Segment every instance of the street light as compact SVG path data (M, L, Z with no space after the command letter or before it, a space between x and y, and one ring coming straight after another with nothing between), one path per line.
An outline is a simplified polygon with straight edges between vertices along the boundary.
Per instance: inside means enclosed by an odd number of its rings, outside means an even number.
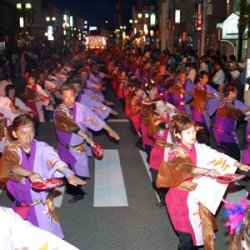
M20 10L21 8L22 10L22 4L21 3L17 3L16 6L16 8Z
M31 3L26 3L25 6L26 9L31 9L32 7Z
M47 23L48 21L47 32L45 34L46 37L47 35L48 41L53 41L54 39L54 22L56 21L56 17L54 16L50 17L52 16L46 16L45 19Z
M32 7L32 4L29 2L23 3L19 2L17 3L16 4L16 9L19 11L21 11L21 15L19 17L19 24L20 28L24 28L25 29L28 23L29 25L31 21L31 17L30 15ZM29 14L29 16L26 15Z

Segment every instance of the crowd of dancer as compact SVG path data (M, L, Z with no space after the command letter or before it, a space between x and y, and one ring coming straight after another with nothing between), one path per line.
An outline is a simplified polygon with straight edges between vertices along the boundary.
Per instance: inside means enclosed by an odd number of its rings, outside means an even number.
M94 142L92 132L104 129L111 138L119 140L119 135L104 120L110 116L119 114L112 108L113 103L105 99L104 91L113 89L131 123L131 127L138 139L137 145L146 152L152 178L152 185L159 197L159 206L166 207L173 226L180 240L178 249L193 249L204 244L205 249L214 249L214 231L216 227L215 214L226 191L228 185L216 182L214 176L237 172L248 175L250 160L248 144L241 156L236 130L238 122L247 122L246 141L250 140L250 123L248 119L250 107L244 103L244 64L236 62L235 56L227 57L218 53L209 53L198 60L194 54L186 55L172 55L165 51L159 54L154 48L146 47L144 51L132 45L122 49L112 43L104 50L94 50L88 51L73 47L67 55L43 58L38 64L37 69L25 73L26 85L17 98L15 86L8 78L0 83L0 133L1 137L0 146L1 157L0 174L1 179L5 179L7 189L13 198L13 209L32 224L63 238L65 238L53 205L53 194L49 191L40 191L32 188L32 182L53 177L66 178L68 191L72 196L70 202L76 202L84 198L82 187L90 177L87 158L95 154L97 158L102 156L102 147ZM57 153L46 143L36 140L35 136L39 131L39 124L48 121L54 123L57 142ZM213 134L217 146L214 150L209 146Z
M244 64L236 62L235 56L230 56L228 61L224 55L213 54L200 58L200 65L196 65L196 58L192 56L184 57L177 63L170 54L163 53L156 58L153 51L148 51L143 55L138 51L129 49L121 54L119 50L113 47L113 60L108 59L108 67L112 85L117 97L122 103L125 113L131 122L133 129L141 141L138 145L147 153L152 179L152 185L159 197L161 206L166 206L171 221L180 241L178 249L194 249L203 244L205 249L214 249L214 232L216 228L215 214L225 193L227 185L216 182L213 178L217 175L236 172L248 175L249 168L249 146L245 148L242 157L236 131L238 122L248 121L250 107L244 103L244 83L240 79L244 73ZM216 143L216 150L210 147L212 133ZM247 128L246 140L248 140L249 122Z

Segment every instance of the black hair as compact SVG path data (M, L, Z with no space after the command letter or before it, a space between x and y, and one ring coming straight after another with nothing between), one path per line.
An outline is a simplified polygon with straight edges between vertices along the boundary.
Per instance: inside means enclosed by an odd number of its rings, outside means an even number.
M15 86L12 84L8 84L5 88L5 96L8 96L9 92L11 89L15 89Z

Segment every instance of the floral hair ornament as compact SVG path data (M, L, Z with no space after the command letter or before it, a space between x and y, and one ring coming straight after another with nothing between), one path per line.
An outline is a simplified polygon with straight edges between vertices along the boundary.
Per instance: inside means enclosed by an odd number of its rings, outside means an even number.
M245 214L249 206L247 199L248 193L247 193L245 197L238 203L230 201L227 201L223 199L224 205L224 209L225 209L224 213L224 217L226 217L228 221L226 223L224 226L229 228L229 232L231 236L240 232Z

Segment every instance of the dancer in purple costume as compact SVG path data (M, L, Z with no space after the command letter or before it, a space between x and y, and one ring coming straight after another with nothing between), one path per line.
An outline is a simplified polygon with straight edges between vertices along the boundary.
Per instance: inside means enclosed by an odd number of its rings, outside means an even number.
M54 119L58 143L57 146L59 155L70 167L77 176L85 179L90 177L88 165L88 159L86 151L86 143L92 146L95 144L87 132L87 128L97 132L104 129L108 132L109 136L116 140L120 139L118 134L92 111L86 106L75 101L76 95L74 87L70 84L65 83L61 89L61 93L63 102L56 109L54 113ZM83 198L84 194L85 194L81 188L68 185L69 191L73 196L71 202L75 202Z
M226 154L239 161L240 159L240 152L238 140L236 133L236 126L238 121L245 118L245 112L250 108L244 104L238 100L237 101L237 97L238 91L236 85L232 84L227 84L224 90L225 97L220 101L218 109L215 118L213 129L214 134L217 145L222 147L223 150Z
M210 129L210 112L212 108L215 109L218 107L218 101L219 103L217 96L220 97L219 96L216 90L214 89L209 85L207 85L209 78L209 74L205 71L201 71L199 75L199 82L196 84L193 95L192 107L193 105L192 114L192 118L195 122L199 128L197 132L197 139L199 143L205 143L206 145L210 145L209 133ZM209 100L214 99L211 101Z
M39 179L55 177L66 177L68 182L72 185L82 185L86 183L74 175L74 174L58 156L54 149L47 144L34 139L35 130L33 121L26 115L20 115L14 119L12 127L12 133L14 138L15 138L5 150L1 159L0 170L0 178L7 178L7 188L14 199L13 209L25 219L29 221L33 224L56 235L61 238L65 238L60 225L58 217L54 209L54 207L51 193L47 190L41 191L32 188L31 182Z

